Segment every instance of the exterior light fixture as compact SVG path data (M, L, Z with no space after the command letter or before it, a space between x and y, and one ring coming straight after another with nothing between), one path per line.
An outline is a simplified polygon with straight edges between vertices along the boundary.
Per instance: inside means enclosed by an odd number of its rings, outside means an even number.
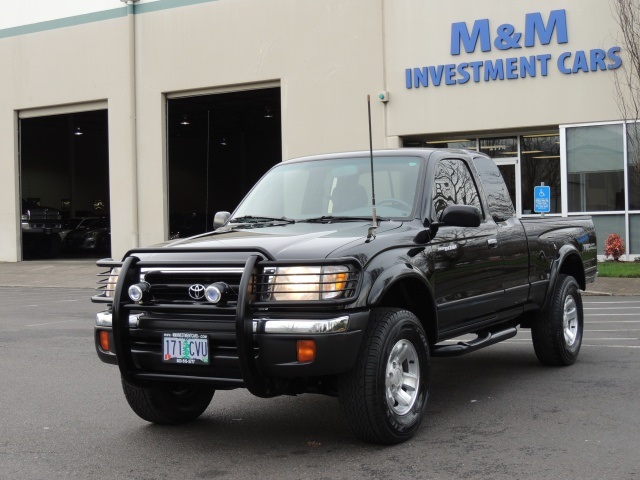
M265 107L265 111L263 117L268 119L273 118L273 113L272 113L270 108L269 107Z
M190 124L190 123L188 119L187 115L183 115L183 118L181 122L180 123L181 125L186 126Z
M83 135L83 133L80 127L76 127L75 132L74 130L74 134L75 136L79 136Z
M220 144L222 146L227 146L227 143L225 137L222 137Z

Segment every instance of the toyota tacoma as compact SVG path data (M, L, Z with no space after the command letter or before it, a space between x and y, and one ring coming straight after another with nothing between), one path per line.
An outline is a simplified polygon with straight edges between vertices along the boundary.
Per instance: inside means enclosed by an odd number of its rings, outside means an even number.
M535 354L544 365L569 366L578 358L583 332L583 313L580 291L597 276L596 237L591 217L518 218L499 170L488 156L469 150L403 149L323 155L284 161L267 172L232 213L218 212L211 232L153 247L129 250L119 262L108 258L97 263L104 268L94 302L105 302L105 310L96 315L95 342L99 359L119 366L124 394L133 411L143 419L160 424L178 424L194 420L206 410L216 390L245 388L258 397L319 393L337 396L347 422L357 437L370 443L397 444L414 436L425 414L430 386L430 358L464 355L516 336L519 328L530 329Z

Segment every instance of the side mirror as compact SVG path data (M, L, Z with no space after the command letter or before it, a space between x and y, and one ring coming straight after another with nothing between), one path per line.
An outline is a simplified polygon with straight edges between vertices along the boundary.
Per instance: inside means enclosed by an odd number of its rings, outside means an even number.
M213 222L213 229L215 230L219 228L225 224L229 218L230 216L230 212L226 211L220 211L215 214Z
M480 210L476 207L467 205L451 205L446 207L440 218L440 224L444 224L449 226L464 227L478 227L481 223L482 219Z

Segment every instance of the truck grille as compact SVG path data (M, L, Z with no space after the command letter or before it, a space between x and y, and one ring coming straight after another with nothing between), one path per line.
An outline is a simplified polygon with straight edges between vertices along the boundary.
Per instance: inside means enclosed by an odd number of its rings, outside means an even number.
M158 269L143 269L141 273L141 280L147 282L150 286L150 296L152 304L208 304L205 298L195 298L190 295L190 287L200 285L205 287L213 283L220 282L227 284L229 288L229 293L226 299L226 306L237 305L239 285L242 273L242 268L209 268L177 269L168 268Z

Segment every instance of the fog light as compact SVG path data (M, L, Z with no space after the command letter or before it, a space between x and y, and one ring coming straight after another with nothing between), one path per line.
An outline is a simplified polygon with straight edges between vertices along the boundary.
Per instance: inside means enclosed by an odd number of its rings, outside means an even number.
M106 331L100 331L99 334L99 339L102 350L108 352L109 350L109 343L108 332Z
M306 363L311 362L315 359L316 349L316 345L314 340L297 340L297 358L299 363Z
M216 304L217 303L224 302L228 289L228 286L222 282L217 282L206 287L205 292L205 297L208 302Z
M146 292L148 292L150 288L149 284L145 282L131 285L128 290L128 294L130 299L135 302L141 302Z

